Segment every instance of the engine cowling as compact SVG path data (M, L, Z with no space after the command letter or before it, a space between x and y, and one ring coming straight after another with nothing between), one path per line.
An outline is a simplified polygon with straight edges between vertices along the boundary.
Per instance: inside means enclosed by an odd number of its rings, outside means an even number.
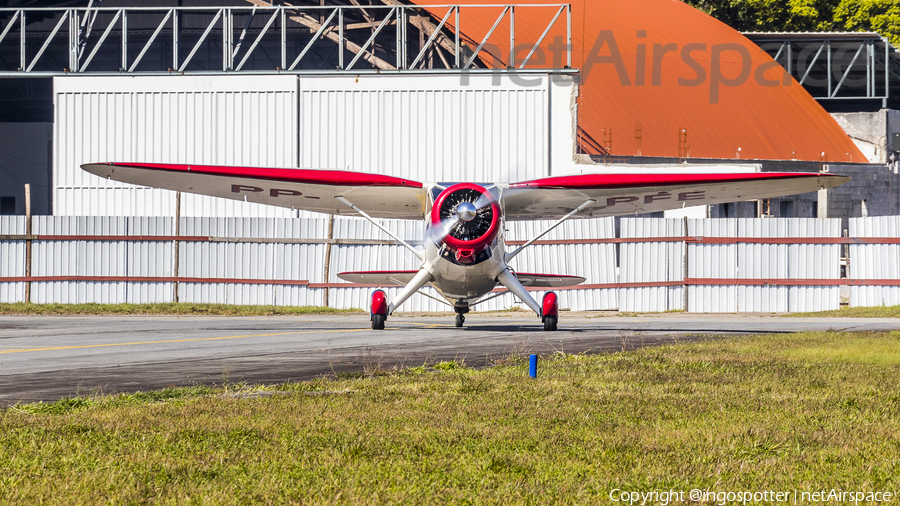
M439 238L460 264L475 264L478 260L479 254L488 249L499 231L501 212L494 196L485 188L477 184L461 183L452 186L443 191L435 201L432 210L432 230L442 231Z

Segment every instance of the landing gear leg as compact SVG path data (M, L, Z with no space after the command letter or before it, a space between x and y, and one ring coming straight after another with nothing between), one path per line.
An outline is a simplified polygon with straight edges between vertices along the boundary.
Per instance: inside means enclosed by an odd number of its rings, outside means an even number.
M457 314L456 317L455 327L463 327L464 321L465 323L465 318L463 314Z

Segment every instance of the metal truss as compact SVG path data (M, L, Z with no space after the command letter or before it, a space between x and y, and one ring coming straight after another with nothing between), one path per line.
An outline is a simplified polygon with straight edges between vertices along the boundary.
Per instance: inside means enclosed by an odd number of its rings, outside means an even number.
M887 39L875 33L746 33L745 35L770 54L792 76L820 102L856 100L882 101L882 107L888 107L888 102L900 99L900 55Z
M258 5L244 7L108 8L0 8L0 77L16 77L78 74L241 73L294 73L331 71L384 72L490 70L487 60L493 58L493 68L525 69L550 32L565 23L566 45L565 69L572 68L572 10L570 4L428 5L429 12L438 14L433 18L423 7L382 0L385 5L321 6L273 6L251 0ZM517 48L515 13L522 9L552 8L556 12L535 44ZM474 49L475 41L466 41L459 31L469 17L491 15L502 8L491 29ZM502 22L508 22L509 46L500 48L487 44ZM253 61L262 50L271 64L266 69ZM336 65L326 67L322 54L336 56ZM409 31L420 30L419 40L410 41ZM527 56L520 61L514 55L528 51ZM221 53L221 63L209 55ZM309 62L318 51L318 61ZM444 68L433 68L435 60ZM508 49L507 61L500 59ZM190 18L190 30L183 21ZM18 52L12 47L18 41ZM239 35L235 31L243 25Z

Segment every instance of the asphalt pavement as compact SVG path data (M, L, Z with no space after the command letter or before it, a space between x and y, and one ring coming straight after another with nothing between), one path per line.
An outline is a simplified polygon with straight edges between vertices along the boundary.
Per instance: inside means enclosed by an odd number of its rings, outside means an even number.
M558 332L544 332L539 319L519 313L468 316L465 328L455 328L452 316L402 316L389 319L385 331L371 331L367 315L283 317L101 316L0 316L0 407L22 402L51 401L77 395L125 392L198 384L220 384L224 382L275 383L308 379L319 376L384 368L415 366L428 362L456 359L474 367L511 354L566 352L613 352L658 344L752 334L817 330L872 331L900 330L900 319L804 318L745 315L703 315L675 313L626 317L602 313L562 313Z

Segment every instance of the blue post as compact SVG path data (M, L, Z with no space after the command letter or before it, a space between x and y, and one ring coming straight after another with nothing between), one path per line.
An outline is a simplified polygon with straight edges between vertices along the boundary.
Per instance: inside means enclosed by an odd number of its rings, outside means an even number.
M529 378L537 378L537 373L538 355L534 354L530 355Z

